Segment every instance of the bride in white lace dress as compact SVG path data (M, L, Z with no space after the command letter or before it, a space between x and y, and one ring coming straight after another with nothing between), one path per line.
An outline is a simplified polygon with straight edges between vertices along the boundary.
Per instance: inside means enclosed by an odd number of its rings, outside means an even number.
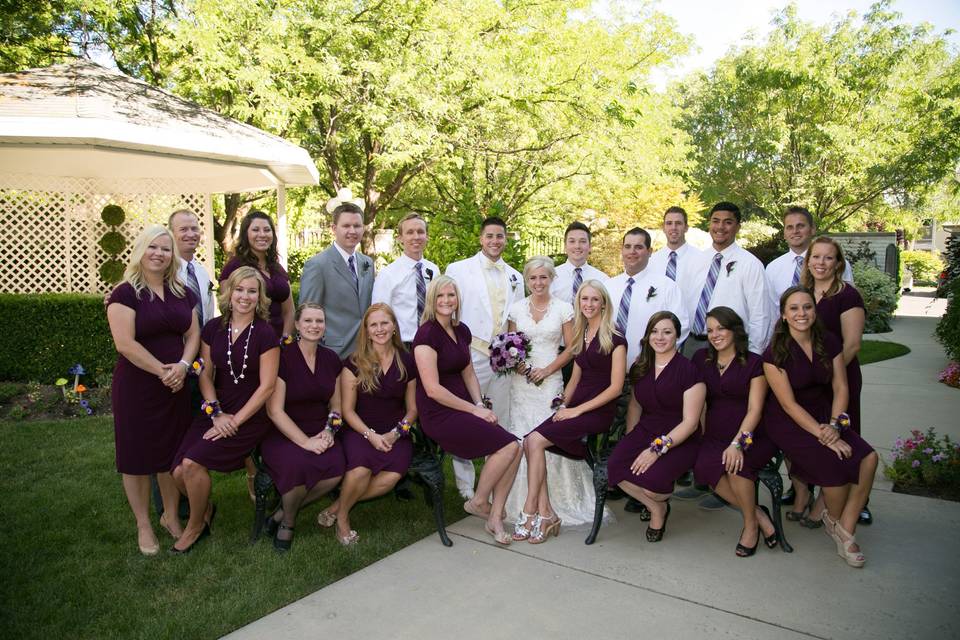
M505 427L521 439L553 414L551 401L563 391L562 368L573 357L558 354L561 342L568 345L573 338L573 308L569 303L550 295L550 284L555 276L554 263L549 257L534 257L525 264L523 274L530 296L513 304L509 310L509 331L523 331L531 339L532 351L527 363L532 368L531 379L543 381L539 386L527 381L523 375L511 374L511 424ZM591 470L585 461L575 460L547 452L548 491L554 511L567 526L593 522L595 500ZM506 504L507 521L518 521L527 493L526 461L522 460Z

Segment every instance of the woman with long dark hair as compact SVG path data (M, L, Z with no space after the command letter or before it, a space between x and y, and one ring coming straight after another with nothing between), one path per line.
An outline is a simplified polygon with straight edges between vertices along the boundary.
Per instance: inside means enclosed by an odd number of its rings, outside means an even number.
M838 554L852 567L862 567L866 560L856 541L855 532L860 513L869 496L878 463L878 455L850 426L850 419L846 412L848 395L843 351L839 339L823 330L817 319L814 295L803 287L790 287L780 298L780 319L776 325L772 341L764 355L764 373L772 392L765 403L763 420L767 434L790 461L790 474L795 483L812 483L821 487L822 501L818 501L810 514L811 520L822 520L825 530L835 541Z
M736 312L726 306L712 308L706 315L707 347L696 352L691 360L699 370L706 387L706 408L703 434L694 470L697 483L709 485L719 496L739 509L743 517L743 528L734 552L740 557L749 557L755 553L762 532L765 545L772 549L777 543L773 524L766 506L757 507L755 485L758 471L770 460L775 448L760 430L760 422L767 390L762 358L748 350L749 339L742 320Z
M681 328L679 319L671 311L660 311L651 315L641 342L641 352L631 371L632 392L626 418L629 431L617 444L608 461L608 480L611 487L617 486L646 506L652 516L645 535L648 542L659 542L663 537L670 512L669 499L677 479L692 468L697 457L699 437L698 428L706 393L699 370L677 350L677 342Z
M238 242L234 256L225 264L219 278L222 284L235 269L241 266L250 266L258 269L266 284L266 295L269 301L269 323L279 337L292 334L294 326L294 306L291 294L289 276L278 260L276 231L273 220L264 211L252 210L241 221Z

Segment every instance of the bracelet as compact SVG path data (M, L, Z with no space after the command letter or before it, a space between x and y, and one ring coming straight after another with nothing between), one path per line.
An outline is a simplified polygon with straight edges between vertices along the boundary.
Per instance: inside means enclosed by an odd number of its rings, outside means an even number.
M401 419L393 430L399 439L399 437L409 436L412 428L412 423L406 419Z
M212 419L217 416L221 415L222 411L218 400L207 401L205 400L201 405L201 410Z
M650 451L660 456L664 455L674 444L672 438L666 435L661 435L650 442Z
M199 377L200 373L205 369L204 361L202 357L197 357L188 367L188 374L193 375Z
M177 363L182 365L185 369L185 374L189 372L191 369L191 364L186 361L182 359Z
M564 401L564 397L562 392L551 401L551 408L555 411L566 408Z
M752 432L747 431L739 434L731 443L737 450L745 452L749 450L753 443L753 436Z
M341 413L334 411L329 412L326 424L326 429L329 429L334 436L337 433L343 424Z
M481 400L475 403L475 406L485 408L490 410L494 409L493 408L492 402L488 396L485 395L481 396Z
M369 440L369 437L372 432L373 434L373 430L369 428L367 428L367 429L362 435L362 436L365 440Z
M843 412L836 417L832 418L829 425L831 427L839 433L843 431L846 428L850 427L851 423L850 417L847 413Z

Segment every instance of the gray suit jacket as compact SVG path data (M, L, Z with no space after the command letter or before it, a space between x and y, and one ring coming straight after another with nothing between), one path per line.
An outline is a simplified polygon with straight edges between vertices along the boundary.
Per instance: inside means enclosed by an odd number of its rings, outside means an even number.
M305 263L302 273L298 304L313 302L321 304L325 311L326 330L323 343L343 358L354 351L362 315L370 305L375 275L373 260L357 251L356 256L359 281L359 294L347 265L335 247L331 246L317 254Z

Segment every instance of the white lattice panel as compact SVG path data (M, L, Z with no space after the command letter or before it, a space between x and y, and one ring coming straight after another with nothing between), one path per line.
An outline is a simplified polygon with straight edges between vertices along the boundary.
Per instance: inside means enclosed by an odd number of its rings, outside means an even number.
M126 221L117 229L127 238L127 248L118 258L125 263L134 240L142 228L149 223L166 224L169 214L178 209L187 208L197 212L202 228L209 218L209 199L207 194L190 190L190 184L157 179L113 180L108 186L95 179L74 178L52 179L19 175L0 177L0 218L4 231L0 236L0 293L76 292L104 293L109 287L99 278L99 267L109 258L99 247L99 240L110 228L101 221L101 210L108 204L118 204L126 214ZM203 256L209 251L208 264L213 264L205 228L198 255Z

